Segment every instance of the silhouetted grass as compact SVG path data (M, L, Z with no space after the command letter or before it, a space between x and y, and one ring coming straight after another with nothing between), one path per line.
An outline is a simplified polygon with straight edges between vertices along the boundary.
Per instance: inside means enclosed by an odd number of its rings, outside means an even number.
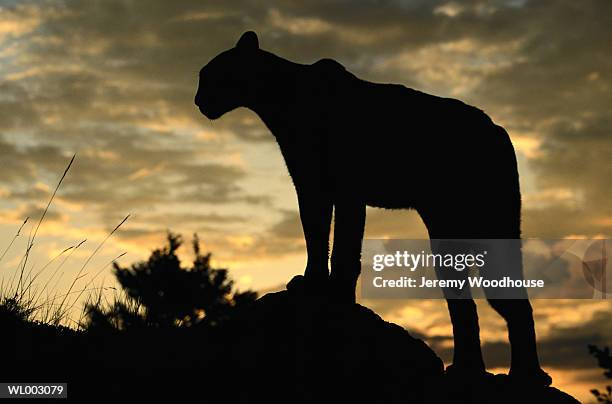
M71 282L67 291L61 293L59 285L64 273L63 268L77 250L85 243L86 239L74 245L66 247L37 270L34 263L29 265L30 257L35 247L35 241L54 200L69 172L76 158L76 153L68 163L51 194L40 217L34 226L30 228L25 250L20 259L15 270L8 280L4 275L0 279L0 314L20 321L59 326L79 327L79 321L74 321L70 316L73 310L85 293L102 293L105 287L92 287L93 282L97 276L125 253L121 254L98 271L96 275L82 288L75 289L76 283L86 275L85 270L93 258L102 248L106 242L128 219L128 215L108 234L87 258ZM0 256L0 264L13 247L31 218L26 217ZM38 282L49 269L53 271L44 283Z

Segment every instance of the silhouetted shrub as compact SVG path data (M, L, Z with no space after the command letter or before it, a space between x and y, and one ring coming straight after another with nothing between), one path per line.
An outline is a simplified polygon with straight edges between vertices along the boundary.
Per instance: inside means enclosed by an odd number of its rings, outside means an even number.
M257 298L256 293L251 291L241 292L233 292L233 282L228 276L227 269L215 269L211 267L211 253L203 254L200 249L199 240L195 234L193 243L194 261L190 267L183 267L177 253L182 244L181 236L169 233L166 246L153 251L147 261L140 262L124 268L117 264L114 265L114 274L124 293L122 297L117 297L109 307L105 308L98 304L89 303L86 308L86 329L112 329L117 330L133 328L191 326L197 324L215 326L226 320L231 310L238 306L252 302Z
M28 305L22 303L18 298L14 297L5 297L0 297L0 320L5 321L20 322L29 321L31 316L34 309Z
M610 355L610 351L608 347L601 349L594 345L589 345L588 347L591 355L595 357L598 361L598 366L605 370L604 372L604 376L609 379L612 378L612 356ZM600 391L597 389L592 389L591 392L596 398L598 402L608 404L612 403L612 386L607 385L605 391Z

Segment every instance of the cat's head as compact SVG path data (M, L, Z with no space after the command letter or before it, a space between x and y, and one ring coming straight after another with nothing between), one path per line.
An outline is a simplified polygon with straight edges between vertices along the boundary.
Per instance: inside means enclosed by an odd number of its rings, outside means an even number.
M221 53L215 57L200 70L198 89L195 98L195 103L203 114L210 119L216 119L236 108L244 106L254 90L255 70L255 63L260 49L256 32L248 31L241 36L235 47Z

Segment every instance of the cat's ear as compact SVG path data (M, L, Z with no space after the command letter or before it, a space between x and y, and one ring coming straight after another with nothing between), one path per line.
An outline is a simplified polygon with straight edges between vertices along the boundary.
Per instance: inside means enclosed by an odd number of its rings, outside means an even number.
M236 45L236 48L242 50L251 51L259 49L259 43L258 38L256 33L252 31L247 31L241 36Z

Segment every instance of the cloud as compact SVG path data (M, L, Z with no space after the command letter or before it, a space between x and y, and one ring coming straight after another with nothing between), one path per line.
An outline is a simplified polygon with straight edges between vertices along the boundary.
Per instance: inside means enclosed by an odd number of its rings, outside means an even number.
M3 7L0 17L0 43L4 42L11 39L15 39L23 36L33 31L41 22L40 9L31 4L19 4L14 7Z
M607 67L611 62L603 50L609 35L605 22L607 3L593 0L580 5L579 14L572 3L524 2L500 2L485 6L480 2L389 2L375 9L366 3L284 2L265 8L246 1L219 4L214 2L183 2L179 5L155 1L147 8L121 1L98 3L78 1L67 4L52 2L8 7L4 24L24 26L14 35L27 37L25 50L9 60L11 69L2 85L6 91L0 127L25 130L39 143L70 150L89 144L106 153L120 155L133 179L146 172L153 178L183 175L192 179L176 185L184 197L193 198L193 164L173 164L196 158L201 150L217 156L227 153L229 141L205 141L217 136L204 134L202 120L192 104L197 70L216 53L233 45L240 32L252 27L260 32L262 46L284 56L310 63L322 57L334 57L366 77L407 83L447 95L461 94L492 112L513 130L531 129L524 139L535 138L540 157L527 159L538 177L550 182L562 167L574 167L582 153L577 142L569 143L580 135L555 136L563 125L575 125L581 112L598 113L580 131L584 134L600 121L603 129L610 115L603 106L609 98ZM266 128L251 114L239 112L215 124L211 133L225 133L244 142L272 141ZM609 195L593 179L598 174L588 171L579 178L559 174L555 187L584 192L598 203ZM228 174L226 185L212 190L201 202L231 203L240 176ZM113 191L115 187L100 184L92 189L72 190L70 196L94 201ZM595 212L586 220L606 223L607 211ZM161 157L164 153L163 175L152 175ZM603 153L609 148L604 136L596 141ZM166 148L171 139L189 149ZM610 166L593 158L592 167ZM563 146L575 151L573 156L562 154ZM139 190L134 184L134 193L148 192L148 185ZM14 161L12 172L21 171L20 165ZM113 178L123 178L123 173L113 172ZM567 122L554 124L562 115ZM550 183L541 182L541 187L553 187ZM574 27L570 32L565 28L569 22Z
M5 222L22 222L27 218L32 221L38 221L41 217L46 206L42 204L25 203L20 205L14 210L0 213L0 221ZM45 215L45 222L51 222L66 223L68 220L68 215L58 211L48 210Z

